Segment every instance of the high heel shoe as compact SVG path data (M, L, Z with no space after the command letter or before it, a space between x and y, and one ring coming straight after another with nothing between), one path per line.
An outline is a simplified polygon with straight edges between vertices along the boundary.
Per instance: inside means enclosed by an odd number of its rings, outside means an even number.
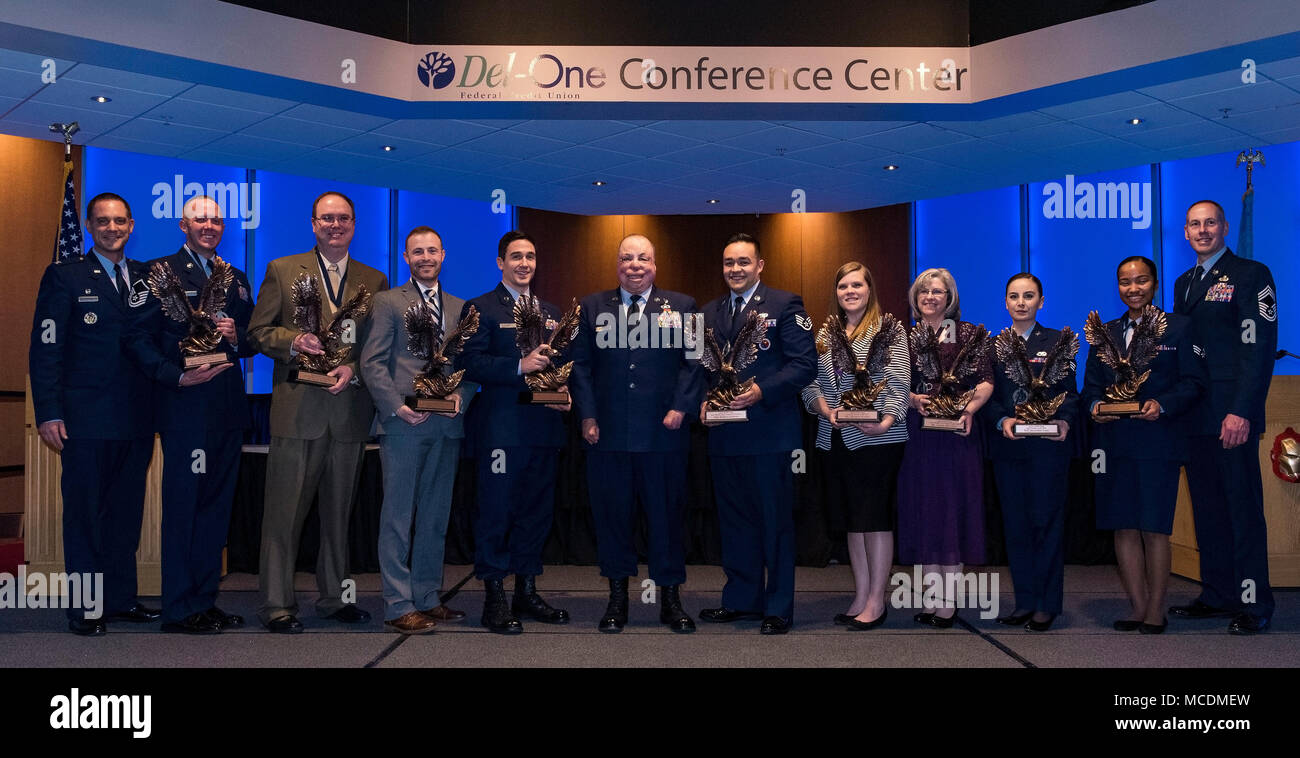
M1057 614L1051 614L1047 620L1042 622L1031 620L1025 625L1025 630L1033 632L1045 632L1050 630Z
M1031 611L1021 614L1017 614L1013 613L1009 615L996 618L995 621L1000 624L1010 626L1022 626L1032 618L1033 612Z
M848 629L852 631L865 631L877 628L885 623L888 613L888 606L886 605L882 610L881 614L875 619L869 622L860 622L856 618L850 617L847 624Z
M951 617L946 618L940 617L932 613L919 613L913 618L917 623L939 629L948 629L952 628L957 617L956 611Z
M1138 629L1141 634L1162 634L1166 628L1168 623L1166 618L1162 624L1158 625L1147 624L1146 622L1141 623Z

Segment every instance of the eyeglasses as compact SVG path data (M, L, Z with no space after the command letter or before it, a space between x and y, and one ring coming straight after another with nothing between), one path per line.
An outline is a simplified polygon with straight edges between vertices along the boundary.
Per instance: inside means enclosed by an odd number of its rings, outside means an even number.
M931 289L929 290L920 290L917 294L922 296L927 295L937 297L946 296L949 292L945 289Z
M354 220L353 216L345 214L340 215L329 214L313 218L325 225L332 225L336 222L343 226L351 224Z

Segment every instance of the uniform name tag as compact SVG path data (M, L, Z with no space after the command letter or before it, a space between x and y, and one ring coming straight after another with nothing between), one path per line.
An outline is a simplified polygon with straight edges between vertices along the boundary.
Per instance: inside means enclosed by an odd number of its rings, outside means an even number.
M1157 346L1157 351L1176 351L1178 346L1173 345L1161 345Z
M1206 301L1215 302L1228 302L1232 300L1235 285L1223 283L1216 283L1208 289L1205 298Z
M184 294L188 297L198 297L198 290L186 290Z
M78 303L94 303L99 302L99 297L95 295L88 296L78 296Z
M512 322L508 323L503 323L499 324L499 328L504 329L513 329L517 326Z

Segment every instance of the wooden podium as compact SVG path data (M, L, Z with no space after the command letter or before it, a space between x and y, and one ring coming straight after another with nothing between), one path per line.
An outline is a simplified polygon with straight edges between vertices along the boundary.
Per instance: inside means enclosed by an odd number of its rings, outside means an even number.
M64 562L62 538L61 456L43 443L37 432L28 377L27 388L25 426L25 556L29 572L64 572ZM162 454L159 441L155 435L153 454L148 471L141 536L137 556L138 594L142 596L161 596L161 548L160 543Z
M1273 473L1270 453L1275 437L1289 426L1300 432L1300 376L1275 375L1272 380L1266 404L1266 426L1258 444L1258 454L1262 473L1264 509L1267 524L1270 585L1274 587L1300 587L1300 483L1284 482ZM1180 477L1178 500L1171 540L1173 573L1195 580L1200 580L1199 561L1191 502L1184 472Z

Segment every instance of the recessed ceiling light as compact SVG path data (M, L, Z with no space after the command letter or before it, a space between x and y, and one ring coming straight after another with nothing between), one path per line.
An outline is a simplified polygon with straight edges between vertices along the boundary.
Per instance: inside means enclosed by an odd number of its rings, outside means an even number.
M889 164L884 166L884 170L889 171L897 171L900 167L895 164Z
M1133 125L1138 125L1143 123L1145 119L1135 117L1134 118L1128 119L1126 123Z
M605 186L606 182L602 180L596 180L592 182L592 185L598 187Z
M111 98L101 95L92 97L91 100L98 103L104 103L111 102Z
M710 199L706 201L709 204L715 204L719 203L719 199Z
M383 145L381 149L385 152L393 152L396 148L391 145Z

